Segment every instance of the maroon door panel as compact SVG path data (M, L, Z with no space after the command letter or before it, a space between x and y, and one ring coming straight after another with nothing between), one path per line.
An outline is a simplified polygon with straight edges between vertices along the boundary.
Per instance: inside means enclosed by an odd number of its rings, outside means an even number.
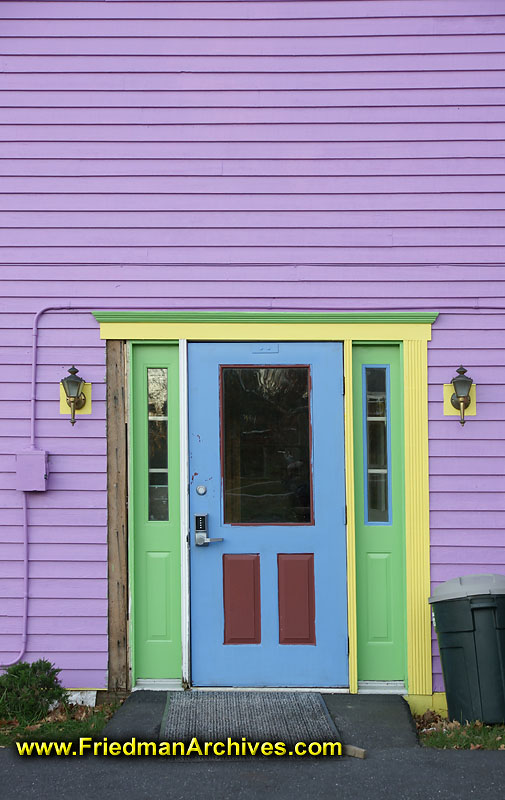
M279 627L279 644L316 644L315 631L314 554L278 554Z
M261 640L260 576L260 558L258 554L223 554L224 613L224 644L259 644Z

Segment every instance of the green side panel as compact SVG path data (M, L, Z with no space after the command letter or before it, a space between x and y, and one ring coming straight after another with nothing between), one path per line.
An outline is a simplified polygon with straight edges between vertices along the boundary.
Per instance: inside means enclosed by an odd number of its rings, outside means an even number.
M405 554L404 467L403 387L403 371L401 346L364 344L353 347L353 402L355 458L356 558L358 653L358 680L369 681L406 680L406 617ZM386 423L389 438L388 467L388 520L370 524L367 499L368 481L366 475L367 413L364 401L365 382L363 366L389 366L389 384L388 391L389 417Z
M131 352L130 511L130 579L132 611L131 626L133 684L138 679L176 679L181 677L182 660L181 649L181 573L180 540L179 443L179 385L177 344L133 344ZM150 377L151 394L148 398L148 381Z

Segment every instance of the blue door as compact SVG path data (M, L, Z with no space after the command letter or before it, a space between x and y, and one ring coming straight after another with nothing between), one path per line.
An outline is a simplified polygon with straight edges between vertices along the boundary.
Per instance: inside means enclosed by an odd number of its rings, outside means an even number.
M189 345L189 405L192 683L197 686L348 686L342 344L325 342L307 343L275 343L194 343Z

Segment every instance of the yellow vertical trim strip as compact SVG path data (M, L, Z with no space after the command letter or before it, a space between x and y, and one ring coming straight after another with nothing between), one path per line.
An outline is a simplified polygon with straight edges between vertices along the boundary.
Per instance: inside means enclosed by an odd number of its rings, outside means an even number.
M430 590L429 483L428 448L428 401L427 350L425 341L404 340L404 403L405 425L405 508L406 532L407 642L409 695L432 695L430 611L428 601Z
M354 475L353 396L352 365L352 340L347 338L344 342L344 365L345 387L344 405L345 423L345 465L347 524L347 584L348 606L349 668L349 693L357 693L358 689L357 668L357 617L356 594L356 566L355 543L355 498Z

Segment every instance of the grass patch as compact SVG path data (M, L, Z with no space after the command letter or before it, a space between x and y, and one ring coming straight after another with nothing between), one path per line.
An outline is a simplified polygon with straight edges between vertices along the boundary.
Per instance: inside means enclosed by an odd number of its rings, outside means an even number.
M505 725L487 725L480 721L468 722L464 724L444 718L432 711L427 711L423 716L415 716L416 726L419 739L422 746L442 749L489 750L505 750Z
M116 702L93 707L61 703L41 720L36 723L28 725L20 723L16 718L0 720L0 747L13 746L15 741L62 741L71 742L78 741L80 737L86 737L97 738L107 722L115 712L121 703Z

